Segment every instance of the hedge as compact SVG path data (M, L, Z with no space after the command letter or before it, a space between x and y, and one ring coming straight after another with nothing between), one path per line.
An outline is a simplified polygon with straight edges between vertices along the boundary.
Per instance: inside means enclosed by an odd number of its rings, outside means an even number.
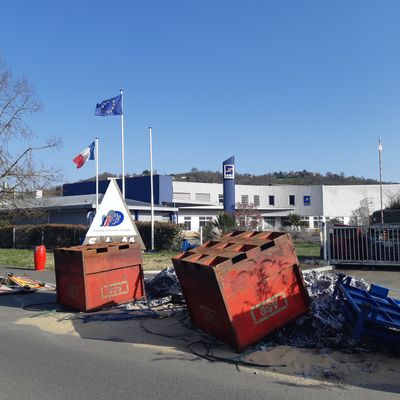
M182 224L176 224L168 222L158 222L158 221L154 223L154 247L156 251L177 251L180 249L183 226ZM147 250L151 250L151 222L140 221L136 221L136 225L140 234L145 245Z
M14 247L21 248L31 248L43 243L48 248L65 247L79 245L83 240L89 227L85 225L51 224L45 224L43 225L32 225L4 226L0 227L0 247L5 248L10 248ZM155 222L155 251L170 250L174 251L179 250L183 226L167 222ZM138 230L141 235L147 250L151 249L151 223L138 221L136 223ZM15 229L15 241L14 238L14 227Z
M81 243L88 229L87 225L48 224L43 225L28 225L8 226L0 227L0 246L4 248L18 247L19 248L31 248L43 243L47 248L52 248L77 245ZM13 238L14 234L13 231L15 227L15 242Z

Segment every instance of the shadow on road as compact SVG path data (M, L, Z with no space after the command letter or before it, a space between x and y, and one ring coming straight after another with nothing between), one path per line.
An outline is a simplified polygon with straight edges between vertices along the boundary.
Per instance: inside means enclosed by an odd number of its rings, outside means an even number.
M276 380L283 385L306 386L311 388L326 385L333 387L357 386L387 393L400 393L400 384L397 373L400 369L400 359L386 354L347 354L327 349L303 349L286 346L265 347L261 351L259 346L255 346L243 353L238 354L226 345L219 343L200 331L192 328L185 309L169 310L159 310L160 318L131 319L120 321L97 321L85 322L85 314L66 309L58 305L55 292L38 292L29 294L16 294L0 296L0 317L2 322L23 325L25 330L34 327L44 332L59 335L69 335L79 340L92 340L117 343L151 349L154 363L172 360L200 361L202 356L210 361L227 362L233 364L240 372L261 374L271 372L276 374ZM400 274L396 271L377 271L370 270L352 270L347 272L370 281L382 284L391 281L391 287L400 287Z
M42 293L38 292L33 294L0 296L0 313L6 315L14 323L37 328L50 334L75 336L77 340L92 340L127 344L150 349L154 355L153 362L160 362L172 360L183 360L197 362L201 360L199 356L214 361L227 362L235 365L238 371L259 374L270 372L278 374L276 380L285 385L316 387L323 385L342 388L351 385L392 393L400 393L400 386L397 375L400 368L400 360L383 354L347 354L315 349L302 349L285 346L277 346L260 351L259 345L243 353L238 354L226 345L217 342L202 332L192 328L186 312L183 308L173 313L169 311L164 312L164 318L150 318L119 321L99 321L85 322L84 318L87 314L66 310L57 305L55 293ZM167 318L165 313L172 313Z

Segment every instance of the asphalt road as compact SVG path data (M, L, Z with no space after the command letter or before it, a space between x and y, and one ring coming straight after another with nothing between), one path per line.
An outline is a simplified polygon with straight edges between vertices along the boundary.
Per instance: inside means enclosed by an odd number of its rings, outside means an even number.
M400 399L400 394L384 388L378 390L355 386L347 387L319 385L296 384L282 377L267 373L263 370L244 368L237 369L235 365L217 362L210 362L195 356L191 353L151 346L133 346L129 343L121 343L111 340L95 340L77 336L56 334L41 330L33 326L14 324L18 320L26 316L35 318L35 312L24 310L24 306L35 303L55 301L55 293L41 294L32 294L0 296L0 400L49 400L78 399L83 400L122 399L172 399L176 400L199 399L217 399L221 400L244 399L282 400L287 399L305 400L324 399L360 399L364 400L381 399ZM39 276L41 280L54 281L54 274L50 271L39 273L29 270L29 275L33 277Z

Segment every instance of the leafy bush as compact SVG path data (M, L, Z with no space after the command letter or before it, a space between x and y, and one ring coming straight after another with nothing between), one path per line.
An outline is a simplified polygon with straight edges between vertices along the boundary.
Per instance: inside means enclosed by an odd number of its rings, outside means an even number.
M307 222L302 220L300 215L293 213L292 213L287 216L282 218L281 222L282 226L287 227L285 226L298 227L305 227L307 226Z
M234 231L238 229L237 220L236 222L235 216L230 213L224 212L219 212L216 217L216 218L212 220L207 222L203 228L202 233L203 239L203 243L210 240L216 239L226 234L226 233Z
M181 224L176 224L168 222L160 222L158 221L154 223L154 246L156 251L179 251L180 245L181 245L183 225ZM147 250L151 250L151 222L135 221L136 225L140 234L145 245Z

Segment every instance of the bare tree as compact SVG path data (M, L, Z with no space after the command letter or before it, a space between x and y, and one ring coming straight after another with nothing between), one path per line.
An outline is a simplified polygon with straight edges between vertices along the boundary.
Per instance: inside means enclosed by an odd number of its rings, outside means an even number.
M260 212L254 204L236 203L235 217L240 230L259 230L262 226L262 217Z
M14 207L23 208L27 207L27 194L31 193L38 189L42 189L57 181L58 177L58 172L44 165L36 163L34 159L35 153L48 149L54 149L61 145L60 139L52 138L41 144L35 144L36 137L25 121L28 116L41 110L41 105L36 98L35 91L26 79L15 79L6 64L0 60L0 206L9 208Z
M361 206L351 212L350 221L349 221L351 225L355 225L368 226L370 222L370 215L368 207L365 207Z

